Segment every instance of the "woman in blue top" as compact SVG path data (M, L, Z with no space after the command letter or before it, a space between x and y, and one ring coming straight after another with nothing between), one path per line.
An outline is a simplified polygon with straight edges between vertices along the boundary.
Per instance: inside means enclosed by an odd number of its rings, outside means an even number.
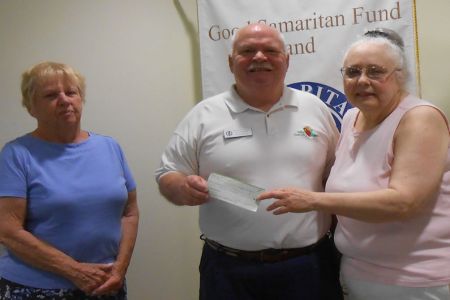
M124 284L125 274L132 255L138 228L138 209L136 197L136 185L120 147L112 138L92 133L81 129L80 124L85 93L85 79L68 65L51 62L44 62L34 66L22 75L22 103L33 118L37 119L37 129L6 144L2 150L0 157L0 241L7 249L6 254L0 257L0 299L127 299Z

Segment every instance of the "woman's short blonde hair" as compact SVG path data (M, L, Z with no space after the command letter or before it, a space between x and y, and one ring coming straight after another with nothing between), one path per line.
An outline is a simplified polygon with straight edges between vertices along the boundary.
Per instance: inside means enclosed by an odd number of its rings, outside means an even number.
M22 75L21 89L22 95L22 105L29 110L30 109L37 90L43 82L56 78L61 78L75 84L78 89L83 102L85 101L85 79L81 74L66 64L48 61L45 61L37 64L25 71Z

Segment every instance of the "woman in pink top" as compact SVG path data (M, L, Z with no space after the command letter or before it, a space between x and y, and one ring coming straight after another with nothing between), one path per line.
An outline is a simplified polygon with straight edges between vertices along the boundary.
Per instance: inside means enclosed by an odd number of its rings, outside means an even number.
M383 28L367 32L362 38L351 45L345 55L342 71L345 92L349 101L354 107L344 117L341 136L336 153L336 160L327 182L325 193L311 192L296 188L284 188L262 193L258 199L276 198L274 202L267 208L275 214L294 212L323 211L338 215L338 223L335 234L336 245L343 255L341 265L341 283L347 300L412 300L450 300L449 286L450 280L450 169L448 121L442 112L432 104L409 94L405 88L407 73L402 40L395 32Z

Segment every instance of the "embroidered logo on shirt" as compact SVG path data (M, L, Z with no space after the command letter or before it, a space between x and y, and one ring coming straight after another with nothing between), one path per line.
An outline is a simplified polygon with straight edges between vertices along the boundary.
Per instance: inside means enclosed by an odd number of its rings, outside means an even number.
M340 130L341 124L343 117L347 110L351 108L351 104L346 101L346 97L343 92L325 84L317 82L311 82L295 82L287 86L301 91L308 92L318 97L327 105L331 112L334 120L338 129Z
M298 130L294 135L297 136L304 136L310 138L316 138L318 136L316 132L309 126L305 126L302 130Z

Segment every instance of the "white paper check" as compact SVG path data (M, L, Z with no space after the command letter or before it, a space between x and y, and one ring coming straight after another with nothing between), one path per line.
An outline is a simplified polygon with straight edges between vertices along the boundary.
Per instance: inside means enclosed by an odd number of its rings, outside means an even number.
M211 173L208 179L208 184L209 194L212 198L226 202L248 210L256 212L258 207L259 202L255 200L260 193L264 191L264 189L259 187L253 186L242 182L233 178L225 176L215 173Z

